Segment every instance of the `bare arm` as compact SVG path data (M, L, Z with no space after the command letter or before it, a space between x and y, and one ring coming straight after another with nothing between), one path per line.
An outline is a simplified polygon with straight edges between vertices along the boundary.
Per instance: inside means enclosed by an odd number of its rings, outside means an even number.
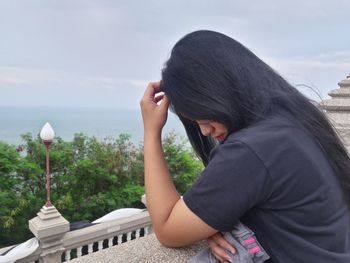
M155 232L160 242L166 246L175 247L187 245L191 244L199 240L205 239L218 232L203 221L189 209L180 197L176 190L169 173L161 143L161 132L167 118L167 112L169 104L169 99L165 96L155 97L156 93L159 92L159 82L149 84L140 104L144 123L144 150L145 172L145 183L147 203ZM160 105L156 104L161 101Z

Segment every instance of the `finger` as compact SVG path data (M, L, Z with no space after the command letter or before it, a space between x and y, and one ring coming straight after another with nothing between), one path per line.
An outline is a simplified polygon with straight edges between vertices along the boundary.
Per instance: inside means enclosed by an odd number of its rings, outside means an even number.
M163 95L163 98L161 102L160 107L165 111L167 111L169 107L170 103L170 102L169 98L165 95Z
M156 81L158 82L150 82L149 85L153 86L154 89L158 92L160 92L160 81Z
M214 252L212 251L213 256L220 262L225 262L226 260L218 255Z
M156 93L159 92L160 92L160 82L150 82L147 87L145 93L144 91L144 95L143 98L147 99L151 99L153 100Z
M221 233L218 236L217 234L212 236L213 239L216 244L217 244L228 251L229 251L233 254L236 253L236 249L223 237Z
M230 262L232 261L232 257L231 256L227 254L226 250L225 250L219 246L213 246L215 247L211 247L212 254L219 260L221 261L219 262L224 262L228 261Z
M164 98L164 94L159 94L161 95L157 95L154 99L155 103L157 103L163 99Z
M153 87L149 85L148 85L144 93L143 98L144 99L149 100L153 100L154 98L155 93L156 93Z
M152 90L153 88L154 93L161 92L160 87L160 81L156 82L150 82L148 85L148 87Z
M220 256L220 255L216 253L216 251L218 248L217 244L212 240L214 239L208 238L207 241L211 252L214 257L221 262L224 262L224 258Z

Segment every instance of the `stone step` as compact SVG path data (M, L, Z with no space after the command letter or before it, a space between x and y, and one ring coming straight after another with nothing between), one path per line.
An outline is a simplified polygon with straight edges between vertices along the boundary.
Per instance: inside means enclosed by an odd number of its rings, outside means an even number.
M350 99L339 97L334 97L334 98L326 100L325 100L320 103L321 107L327 111L346 111L350 113Z
M343 88L339 89L336 89L329 92L328 95L332 97L332 98L343 97L349 97L350 99L350 88Z
M346 77L347 78L343 80L338 83L338 84L340 87L341 88L350 88L350 74Z

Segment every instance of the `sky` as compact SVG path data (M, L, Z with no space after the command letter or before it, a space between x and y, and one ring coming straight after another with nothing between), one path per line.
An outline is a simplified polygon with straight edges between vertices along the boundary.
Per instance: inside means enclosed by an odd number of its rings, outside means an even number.
M211 1L203 0L149 0L145 1L125 0L0 0L0 106L48 107L96 107L124 109L138 109L140 100L148 82L159 80L161 70L170 53L172 46L186 34L199 29L207 29L222 32L237 40L246 46L294 85L306 85L319 92L321 98L326 98L329 91L338 87L337 83L346 77L350 72L350 47L349 20L350 0L321 0L315 1L295 0L291 1L279 0L250 1L220 0ZM315 99L316 95L307 88L300 87L301 91Z

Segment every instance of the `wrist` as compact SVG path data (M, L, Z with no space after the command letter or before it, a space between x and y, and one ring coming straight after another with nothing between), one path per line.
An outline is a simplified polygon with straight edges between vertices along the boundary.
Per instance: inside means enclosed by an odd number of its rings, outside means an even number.
M144 138L145 142L147 140L161 140L161 132L163 131L159 130L154 130L156 129L149 130L145 129L144 132Z

